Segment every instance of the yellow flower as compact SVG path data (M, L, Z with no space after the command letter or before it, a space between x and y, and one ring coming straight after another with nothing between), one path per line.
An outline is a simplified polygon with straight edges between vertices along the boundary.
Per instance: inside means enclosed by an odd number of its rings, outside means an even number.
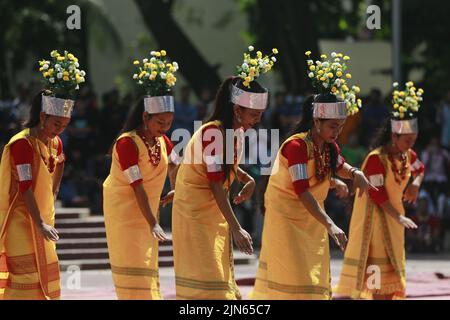
M406 112L406 108L402 106L400 107L399 108L399 112L402 113Z
M325 81L327 79L325 77L321 77L320 80L321 81Z
M157 72L156 71L152 71L151 75L155 77L157 76Z
M57 59L57 61L64 61L65 59L65 57L63 56L58 56Z
M39 70L41 72L45 69L42 67L40 67Z
M400 113L399 115L400 119L403 119L404 117L404 113Z
M331 72L327 74L328 78L333 78L334 74L333 76L333 72L332 74Z
M141 71L141 72L138 77L141 78L144 76L145 76L146 72L147 71Z
M64 76L63 79L65 81L69 81L69 77L68 76Z
M346 78L349 79L351 79L352 76L349 72L347 75L346 73Z
M250 62L252 65L257 65L258 61L257 63L257 59L251 59Z
M155 56L160 57L161 56L161 52L157 52L156 51Z
M404 97L405 96L405 92L404 91L400 91L399 94L400 97Z
M337 71L336 75L339 77L343 76L342 75L342 72L341 71Z
M306 56L310 56L311 55L311 51L306 51L305 54Z
M161 56L166 56L166 54L167 54L165 50L161 50L160 52Z
M272 51L274 54L278 54L278 49L277 48L273 48Z
M73 54L70 53L67 55L70 60L74 60L74 58L75 58Z
M63 74L63 76L69 76L69 72L68 71L64 71Z
M327 55L323 54L321 56L322 59L326 59L327 57Z
M251 80L252 79L248 76L246 77L245 78L245 82L250 82Z
M315 66L313 65L312 64L309 68L309 70L314 71L315 70Z
M353 88L356 93L359 93L360 92L360 88L358 86L354 86L354 88Z
M325 72L322 70L320 70L317 72L319 76L320 75L321 75Z
M397 104L395 104L393 105L394 109L398 109L399 107L399 105Z
M49 77L49 73L48 72L44 72L43 75L45 78Z
M262 58L262 52L261 51L257 51L257 56L258 58Z
M137 60L136 59L133 63L134 65L138 65L140 62Z
M347 92L349 89L347 85L343 85L342 88L343 90Z
M350 57L348 56L344 56L343 59L347 61L348 60L350 60Z
M337 88L336 87L332 87L331 91L333 92L331 93L335 93L337 90Z

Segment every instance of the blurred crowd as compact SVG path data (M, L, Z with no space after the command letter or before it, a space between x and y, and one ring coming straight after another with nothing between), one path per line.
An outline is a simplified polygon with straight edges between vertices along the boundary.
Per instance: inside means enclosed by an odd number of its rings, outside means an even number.
M121 96L117 90L113 89L100 97L87 85L81 89L70 125L61 136L66 156L65 170L59 196L64 206L89 207L93 213L102 214L102 184L110 169L110 149L137 97L130 95ZM426 101L420 111L420 133L415 149L426 168L425 180L417 202L413 205L407 207L407 214L419 225L418 229L407 233L407 250L411 252L439 252L444 250L444 244L450 242L450 91L438 101ZM348 163L360 167L369 149L370 143L380 125L389 115L389 97L383 97L381 91L375 88L363 100L363 109L358 115L350 119L340 138L341 151ZM0 101L0 152L11 136L21 130L21 124L27 119L31 100L39 89L37 84L19 85L16 95ZM280 141L287 136L293 127L301 118L303 101L307 95L295 95L279 91L272 94L269 108L265 113L259 128L279 128ZM173 125L167 136L176 128L186 128L192 133L194 120L204 120L211 113L214 96L208 89L204 89L197 103L192 103L194 97L189 87L181 87L175 98L175 116ZM252 233L257 246L260 240L262 224L262 216L260 212L261 196L257 196L235 209L245 229ZM331 191L326 203L327 213L348 232L353 199L339 200ZM257 190L261 188L260 164L244 164L245 169L249 171L259 183ZM163 213L161 217L163 225L170 226L170 216ZM258 141L258 143L250 143L248 148L256 148L270 141Z

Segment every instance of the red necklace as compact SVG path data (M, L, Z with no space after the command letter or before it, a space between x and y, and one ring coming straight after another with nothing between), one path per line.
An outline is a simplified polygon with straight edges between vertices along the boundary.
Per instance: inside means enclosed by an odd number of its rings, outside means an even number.
M391 167L394 174L395 181L400 185L401 181L405 180L408 167L409 167L406 154L401 152L400 157L401 166L402 167L398 168L392 153L388 153L388 158L391 163Z
M322 152L320 152L319 148L314 142L311 136L310 135L310 139L313 143L313 148L315 164L315 173L316 177L319 181L323 181L329 175L331 167L331 164L330 149L328 144L324 144L324 147Z
M161 146L158 138L154 137L154 145L150 147L150 144L144 134L139 134L139 135L143 141L147 148L149 157L149 161L153 166L157 166L160 162L161 158Z

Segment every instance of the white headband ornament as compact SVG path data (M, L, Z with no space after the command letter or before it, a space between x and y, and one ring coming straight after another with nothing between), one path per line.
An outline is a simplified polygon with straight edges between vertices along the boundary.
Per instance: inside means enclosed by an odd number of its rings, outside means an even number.
M417 118L413 118L415 119L401 120L395 120L391 119L391 123L392 133L401 134L411 134L418 133L418 130L419 131Z
M173 96L155 96L157 97L146 96L145 98L144 96L144 101L145 111L150 114L154 114L168 112L174 112L174 100Z
M313 103L313 117L320 119L347 119L347 102L341 102L325 103L319 102L321 103Z
M49 96L42 94L42 112L48 115L71 118L71 116L75 102L74 100L57 98L53 96Z
M239 88L233 84L231 86L231 102L233 103L247 108L259 110L265 110L267 105L268 97L268 90L265 88L265 92L259 93L249 92Z

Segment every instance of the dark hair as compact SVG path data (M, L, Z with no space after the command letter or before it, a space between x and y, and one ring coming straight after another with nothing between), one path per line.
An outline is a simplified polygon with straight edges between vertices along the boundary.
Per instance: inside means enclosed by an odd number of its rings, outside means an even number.
M335 102L340 101L334 94L320 94L318 95L312 95L307 98L303 103L302 108L302 118L296 125L288 135L288 139L292 135L300 133L307 132L312 129L314 125L313 112L313 103L316 102L331 103ZM260 208L263 215L265 210L264 201L264 194L267 188L270 176L261 178L261 191L258 196L260 203ZM336 173L337 161L337 150L334 144L329 144L330 150L330 157L332 174L334 177Z
M328 103L332 103L340 101L334 94L320 94L315 96L313 95L309 96L304 102L302 108L302 117L298 124L296 125L288 136L289 137L293 135L298 133L307 132L312 129L314 125L313 112L313 102ZM337 160L337 150L334 144L328 144L330 149L330 155L332 175L334 176L336 174ZM320 121L327 120L325 119Z
M142 115L145 109L144 106L144 98L142 98L138 100L138 101L133 107L130 111L127 116L127 118L120 133L121 134L125 132L127 132L135 130L142 124Z
M390 142L392 134L391 122L390 118L386 118L388 119L385 119L381 126L376 133L376 134L372 141L371 146L371 150L375 149L379 147L387 145Z
M234 110L233 109L234 103L230 100L231 90L231 85L233 84L237 86L237 87L246 91L257 93L262 93L267 91L260 84L255 81L251 82L250 88L244 88L242 81L239 77L230 76L223 81L216 95L214 103L214 110L207 122L216 121L220 121L222 124L222 129L232 129L233 125ZM224 136L223 147L223 155L224 159L223 163L225 164L224 173L225 179L229 179L229 174L233 167L231 164L226 164L225 159L227 159L226 155L227 149L226 140Z
M22 125L26 128L30 128L34 127L38 125L40 121L40 114L42 110L42 94L46 91L42 90L36 95L34 97L32 101L31 108L30 110L28 119Z
M116 138L114 139L112 144L109 150L108 155L112 155L112 153L114 145L121 134L135 130L142 124L142 115L145 109L144 106L144 98L142 98L138 100L138 101L129 112L127 116L127 118L122 128ZM151 117L150 113L148 116Z

